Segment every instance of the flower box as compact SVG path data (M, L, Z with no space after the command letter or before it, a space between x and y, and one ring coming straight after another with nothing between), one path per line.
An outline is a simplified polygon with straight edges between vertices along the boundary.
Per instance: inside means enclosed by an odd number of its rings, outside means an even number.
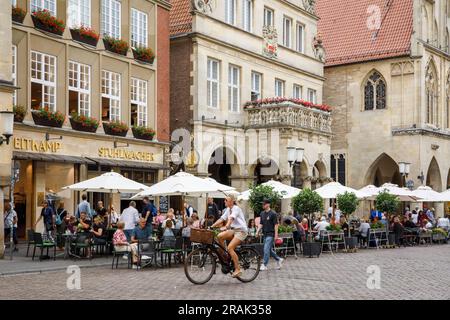
M33 110L32 112L32 116L34 121L36 125L61 128L63 126L65 118L61 113L57 112L53 112L47 111L45 109L42 109L38 110Z
M51 13L47 10L33 12L32 16L31 16L35 27L44 31L56 34L61 36L64 32L65 26L64 22L51 15Z
M124 123L118 122L103 122L103 126L105 133L105 134L109 135L125 137L127 134L129 129Z
M21 8L12 6L12 20L15 22L22 24L24 20L26 15L26 11Z
M96 119L77 115L73 114L75 115L71 115L70 120L71 126L73 130L86 132L95 133L97 130L99 125Z
M358 238L356 237L345 237L345 243L348 249L355 249L357 247L358 243Z
M154 62L155 56L153 52L150 48L137 48L132 50L134 58L135 59L146 63L153 64Z
M85 27L82 27L78 28L70 29L71 35L73 40L75 41L84 43L91 46L96 47L98 43L99 37L93 30Z
M154 130L150 129L151 128L139 127L132 127L132 130L134 138L144 140L150 141L154 139L155 134Z
M129 48L127 42L109 37L104 37L103 40L106 51L107 50L114 53L126 56Z

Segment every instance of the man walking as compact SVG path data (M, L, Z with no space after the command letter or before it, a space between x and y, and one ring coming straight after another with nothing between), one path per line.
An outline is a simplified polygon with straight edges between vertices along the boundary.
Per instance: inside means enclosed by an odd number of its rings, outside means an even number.
M147 231L151 236L152 234L153 227L152 225L153 221L153 217L157 217L157 210L156 208L150 200L149 197L144 197L143 201L144 205L143 211L142 214L142 218L146 220Z
M268 265L270 256L274 258L277 262L277 269L280 269L284 260L284 259L278 256L273 248L274 244L274 239L278 238L278 222L277 215L272 209L271 211L270 202L268 199L263 199L263 210L260 214L260 225L259 223L257 234L262 230L264 238L264 251L263 264L260 269L262 271L268 270L267 265Z
M54 242L53 233L56 227L55 214L52 208L48 205L48 201L44 200L43 204L43 208L42 208L40 217L39 217L34 226L34 229L36 229L36 225L43 219L44 223L44 227L46 239L52 242Z
M214 223L221 217L221 213L216 204L214 203L213 198L209 197L208 200L208 204L207 213L208 217L214 217L213 221Z
M132 241L131 240L132 234L134 229L139 221L139 214L136 208L136 202L134 201L130 201L129 206L129 207L123 210L122 215L121 215L119 220L125 223L124 230L124 232L128 242Z
M12 232L13 241L14 245L14 251L18 251L17 244L18 244L17 237L17 224L18 218L17 214L8 200L4 204L5 213L4 214L4 227L5 243L6 243L10 242L11 232Z

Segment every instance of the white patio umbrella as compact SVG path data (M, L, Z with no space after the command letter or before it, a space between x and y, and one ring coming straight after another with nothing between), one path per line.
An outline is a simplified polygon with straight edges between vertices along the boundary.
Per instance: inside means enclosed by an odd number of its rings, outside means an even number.
M362 188L357 191L362 192L370 196L375 196L381 191L376 186L372 185L368 185L368 186Z
M358 199L363 199L369 197L369 195L365 193L349 187L344 186L337 182L331 182L315 190L314 191L318 193L323 199L336 199L337 195L342 194L346 192L354 193Z
M64 190L82 191L87 192L91 192L110 193L110 208L109 212L111 212L112 194L115 193L134 193L142 191L149 188L148 186L138 183L125 177L118 173L114 172L109 172L101 175L97 177L87 180L68 186L61 188Z
M282 195L282 199L290 199L294 197L300 193L301 189L296 188L282 183L274 180L270 180L270 181L264 183L261 185L270 186L274 189L273 190L278 192ZM247 190L247 191L242 192L240 196L238 196L238 200L242 200L246 201L249 200L251 190Z
M448 189L448 190L441 193L441 195L442 195L445 202L450 202L450 189Z
M395 195L401 200L399 201L410 202L414 202L419 200L420 198L412 193L412 191L398 187L399 186L394 184L388 183L386 183L379 187L379 191L377 194L373 195L368 199L371 200L375 200L378 193L382 192L386 190L390 193L390 194Z
M444 202L446 198L443 194L435 191L430 187L428 186L421 186L416 189L416 190L412 191L413 195L422 199L418 200L421 202Z
M215 179L208 177L203 179L217 186L217 188L221 190L220 192L215 192L209 193L208 192L207 197L217 198L221 198L222 199L230 195L236 196L236 197L240 194L234 187L228 186L224 184L218 183Z

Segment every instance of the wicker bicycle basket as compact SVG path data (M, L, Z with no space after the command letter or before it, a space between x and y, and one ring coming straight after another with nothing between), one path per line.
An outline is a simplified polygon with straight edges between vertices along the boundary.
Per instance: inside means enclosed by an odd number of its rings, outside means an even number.
M191 227L190 240L192 242L204 244L213 244L214 242L214 237L215 235L213 231L209 230L192 228Z

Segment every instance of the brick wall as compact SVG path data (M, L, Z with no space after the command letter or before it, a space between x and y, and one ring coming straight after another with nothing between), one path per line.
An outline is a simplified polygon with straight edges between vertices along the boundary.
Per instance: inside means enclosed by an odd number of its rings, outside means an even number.
M170 130L169 126L170 112L170 73L169 69L170 57L169 23L169 11L162 7L158 6L158 31L157 38L158 46L157 58L158 62L157 73L158 80L157 87L158 92L157 107L157 129L158 140L163 141L170 141Z
M170 128L171 132L176 129L181 127L188 128L190 127L189 121L193 118L193 113L190 109L191 105L191 95L190 91L191 85L191 75L190 77L191 67L190 57L192 50L192 43L190 38L185 37L185 38L172 40L170 46L170 78L171 82L170 105Z

